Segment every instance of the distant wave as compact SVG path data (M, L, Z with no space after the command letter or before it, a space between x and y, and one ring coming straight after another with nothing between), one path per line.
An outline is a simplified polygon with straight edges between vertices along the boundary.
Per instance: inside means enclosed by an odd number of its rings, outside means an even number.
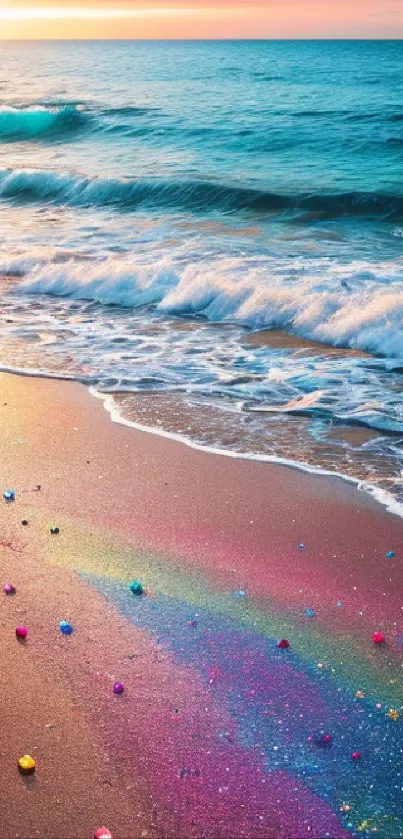
M0 108L0 141L7 142L13 141L30 140L46 137L64 137L68 134L76 131L83 127L88 119L88 115L75 106L66 105L61 107L9 108Z
M53 171L0 169L0 199L25 203L51 203L76 207L114 207L121 210L133 210L142 207L200 212L222 211L231 212L246 210L258 212L309 212L326 219L345 217L383 217L395 221L403 220L403 194L346 192L342 193L319 193L284 195L247 187L202 181L91 179Z
M154 306L164 315L203 316L212 322L229 322L256 329L281 329L305 338L340 347L347 347L395 359L403 359L403 269L399 262L378 264L354 263L344 267L330 261L307 262L297 268L298 282L289 283L289 276L295 278L295 263L279 264L275 258L257 264L243 257L222 259L212 263L204 261L180 265L168 259L145 265L126 258L110 259L92 266L68 262L63 265L47 264L31 272L19 287L21 293L63 296L131 307Z

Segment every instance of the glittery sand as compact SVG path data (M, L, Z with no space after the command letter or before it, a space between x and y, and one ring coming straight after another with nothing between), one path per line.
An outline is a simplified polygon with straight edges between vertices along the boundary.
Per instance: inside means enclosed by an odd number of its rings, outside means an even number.
M118 839L142 837L340 837L347 835L403 836L402 777L403 718L401 681L403 522L342 481L317 477L273 465L227 459L111 423L101 404L79 385L1 375L0 444L2 487L16 490L16 502L0 506L2 585L12 581L18 592L1 600L2 678L0 683L2 777L0 837L89 838L104 823ZM17 758L27 752L37 760L36 774L25 780L17 772ZM143 598L131 595L127 583L139 578L147 589ZM30 629L26 643L16 641L15 627L22 623ZM68 638L59 632L60 620L72 621L74 632ZM386 642L375 646L371 635L380 630ZM115 680L125 685L121 697L112 693ZM289 649L277 648L281 638L289 639ZM48 533L53 524L60 528L58 536Z

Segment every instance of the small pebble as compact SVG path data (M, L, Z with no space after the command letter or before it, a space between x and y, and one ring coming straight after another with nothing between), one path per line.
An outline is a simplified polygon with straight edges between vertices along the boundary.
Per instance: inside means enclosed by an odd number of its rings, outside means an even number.
M197 620L194 619L187 621L187 625L191 628L197 628Z
M23 755L18 761L18 766L21 773L26 775L33 774L36 768L36 761L29 755Z
M277 643L277 647L281 649L288 649L290 646L290 642L286 639L282 639Z
M305 548L305 544L304 543L300 543L298 546L299 549L302 550Z
M374 644L378 645L383 644L385 640L385 635L381 632L374 632L372 636L372 640Z
M73 631L73 625L69 622L65 620L61 620L59 624L59 628L62 634L67 635L71 635Z
M18 626L15 631L16 637L19 639L23 640L27 638L28 633L28 629L24 626Z
M25 519L21 521L21 525L23 526L27 526L28 524L28 520L25 520Z
M129 584L129 588L133 595L140 596L144 594L144 589L142 584L138 581L133 581Z
M121 682L117 681L118 682L115 682L113 687L113 691L115 695L119 695L123 694L124 690L124 686Z
M3 494L4 501L11 502L15 501L15 491L13 490L6 490Z
M94 839L113 839L112 834L108 828L106 827L100 827L95 831L94 835Z
M6 595L12 595L16 593L16 588L13 584L9 583L5 585L3 589Z
M50 528L50 533L53 535L58 535L60 531L59 529L60 528L55 526Z

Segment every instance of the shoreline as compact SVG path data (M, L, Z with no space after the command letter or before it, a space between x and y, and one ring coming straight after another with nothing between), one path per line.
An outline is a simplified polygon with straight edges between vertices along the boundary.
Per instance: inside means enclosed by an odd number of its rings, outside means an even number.
M189 447L195 450L229 458L254 461L282 466L311 474L315 476L341 480L356 487L360 491L371 497L389 513L403 519L403 504L387 491L364 479L359 479L342 472L327 470L321 466L316 466L305 462L262 453L255 453L241 452L200 443L184 434L174 432L152 425L144 425L126 418L121 414L114 400L114 394L98 391L94 385L88 383L84 377L47 373L42 373L34 370L13 368L0 365L0 374L23 377L33 379L65 382L82 386L87 389L91 396L102 401L105 410L112 422L133 429L142 433L150 433L155 435ZM369 426L367 430L374 431Z
M149 426L127 419L120 413L113 400L113 394L100 392L93 386L88 386L89 391L94 398L99 399L104 403L104 407L113 422L133 429L142 433L150 433L208 454L242 460L253 461L281 466L310 474L319 477L341 480L353 486L371 497L389 513L403 518L403 502L399 502L391 495L384 490L364 480L360 480L341 472L336 472L300 461L282 458L280 456L241 452L202 444L182 434L173 432L154 426Z
M401 614L403 525L401 519L385 512L375 500L343 481L255 461L222 457L114 423L83 385L2 373L0 411L2 486L16 489L16 502L0 504L2 583L14 582L17 596L1 599L3 635L0 646L7 676L0 687L2 705L4 794L0 809L1 839L17 836L70 839L90 839L95 828L107 823L116 839L232 837L275 839L352 835L365 819L383 837L400 836L403 820L394 791L395 770L392 755L402 740L401 724L388 718L389 708L403 709L401 682ZM38 771L27 786L16 772L16 756L29 752L38 760ZM13 627L24 622L31 630L26 646L16 643ZM127 590L130 579L141 579L147 594L135 599ZM335 747L323 750L314 740L322 730L331 733ZM75 633L67 639L57 630L60 619L72 620ZM387 640L381 650L370 641L373 631L383 631ZM124 682L124 696L113 696L114 680ZM350 755L357 748L362 754L362 766L356 766ZM290 650L277 649L279 638L290 639ZM61 528L56 538L48 533L53 524ZM385 559L386 550L395 550L396 559Z

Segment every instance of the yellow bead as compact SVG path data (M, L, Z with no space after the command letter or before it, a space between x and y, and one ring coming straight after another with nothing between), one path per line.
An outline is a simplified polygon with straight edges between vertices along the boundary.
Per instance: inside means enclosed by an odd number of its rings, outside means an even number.
M36 763L34 759L29 755L25 755L18 760L18 764L20 771L26 774L31 774L35 772L36 767Z
M356 692L356 698L359 699L363 699L364 697L364 693L360 690Z
M396 709L392 708L387 712L387 715L391 720L396 721L399 719L400 715L398 711Z

